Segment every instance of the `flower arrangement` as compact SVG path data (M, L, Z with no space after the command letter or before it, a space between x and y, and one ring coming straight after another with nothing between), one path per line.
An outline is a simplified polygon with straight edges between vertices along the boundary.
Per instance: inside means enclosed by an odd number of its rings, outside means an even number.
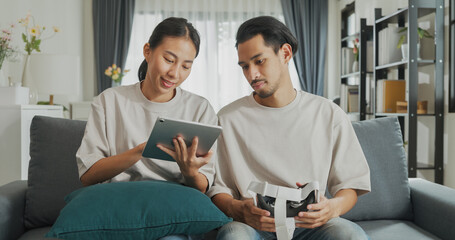
M12 30L15 26L12 24L6 29L4 29L0 31L0 70L2 67L2 65L5 59L6 59L13 56L16 51L11 45L11 40Z
M353 52L355 61L357 61L358 63L359 59L359 40L357 37L354 41L353 39Z
M19 21L18 21L21 25L25 27L25 33L22 33L22 40L24 41L25 45L25 50L29 56L33 51L41 52L40 47L42 40L48 39L52 37L61 30L59 28L54 26L53 29L53 33L43 38L46 27L35 24L35 20L33 16L29 13L28 13L25 18L19 19Z
M112 66L109 66L105 71L105 75L109 77L115 82L120 83L125 74L131 70L124 70L122 73L122 69L115 64L112 64Z
M426 30L419 27L418 27L417 31L419 38L419 40L423 38L433 38L433 36ZM398 49L401 48L401 47L404 42L406 38L406 34L405 34L401 36L397 44L397 47ZM408 28L406 27L405 27L398 31L398 33L407 32Z

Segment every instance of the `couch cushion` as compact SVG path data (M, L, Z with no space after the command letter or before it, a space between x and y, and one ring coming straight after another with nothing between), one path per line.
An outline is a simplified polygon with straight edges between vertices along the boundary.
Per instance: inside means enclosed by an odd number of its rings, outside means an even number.
M38 228L30 230L23 234L18 240L57 240L54 238L45 238L45 234L52 228L50 227L44 227L42 228Z
M370 168L371 192L367 194L360 196L357 203L352 210L343 216L348 219L356 221L386 219L405 219L410 220L413 218L409 184L408 180L406 155L403 147L402 136L399 123L397 118L378 118L380 119L353 122L353 126Z
M394 220L373 220L371 221L366 221L356 222L367 234L371 240L380 240L384 239L391 240L416 239L420 240L441 239L434 235L424 230L416 225L412 222L408 221Z
M164 236L178 234L203 234L233 220L219 210L206 195L195 189L175 183L155 180L156 181L124 182L118 182L95 185L80 189L68 195L65 199L68 203L62 210L60 215L47 236L68 239L157 239Z
M80 145L85 129L85 122L65 119L37 116L32 119L30 134L30 153L31 159L29 164L28 187L26 195L24 222L26 228L34 228L52 225L55 221L64 205L64 196L82 186L79 180L75 154Z

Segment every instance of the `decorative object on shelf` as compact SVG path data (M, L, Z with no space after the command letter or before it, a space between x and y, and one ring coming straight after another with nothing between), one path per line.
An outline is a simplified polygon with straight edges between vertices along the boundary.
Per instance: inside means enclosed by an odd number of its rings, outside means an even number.
M2 67L5 60L10 58L14 56L16 52L16 51L11 45L11 41L12 29L15 27L14 24L10 24L9 27L0 31L0 87L7 87L8 85L8 80L6 75L5 75Z
M38 100L38 93L35 86L34 86L32 73L29 71L30 65L30 56L34 51L41 52L40 47L41 41L53 37L56 33L61 32L59 28L54 26L52 34L46 37L45 38L43 34L46 29L46 27L35 24L34 18L29 12L25 18L19 19L19 23L25 28L25 33L22 33L22 39L25 44L25 49L26 53L22 78L22 85L30 88L30 104L36 104Z
M122 79L126 73L130 71L131 70L124 70L122 73L122 69L115 64L112 64L112 66L109 66L105 71L105 75L112 79L112 87L120 86L121 84Z
M402 51L402 60L404 60L408 59L408 44L403 42L406 40L406 35L408 34L403 34L399 39L397 46L398 50L400 47ZM419 38L419 40L423 38L434 38L428 31L419 27L418 27L417 31ZM417 54L419 60L420 58L420 44L418 41L417 46ZM397 32L400 33L407 32L408 28L407 27L403 27L402 29Z
M428 104L428 101L424 100L426 101L417 101L417 114L427 114L428 112L427 108ZM408 104L407 101L397 101L396 103L397 113L407 113L407 108Z

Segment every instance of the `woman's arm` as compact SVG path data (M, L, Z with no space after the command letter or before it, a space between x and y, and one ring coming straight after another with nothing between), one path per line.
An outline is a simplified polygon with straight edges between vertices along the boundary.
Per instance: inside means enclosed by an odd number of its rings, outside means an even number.
M131 149L120 154L100 159L100 160L95 163L82 175L80 179L83 185L87 186L103 182L114 177L127 169L133 165L141 159L142 152L144 148L146 143L143 143Z

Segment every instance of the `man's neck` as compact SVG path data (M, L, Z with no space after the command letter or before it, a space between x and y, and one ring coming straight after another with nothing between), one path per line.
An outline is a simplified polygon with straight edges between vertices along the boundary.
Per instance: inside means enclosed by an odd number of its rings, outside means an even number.
M254 98L256 102L264 106L274 108L278 108L283 107L289 104L295 99L296 95L297 94L295 89L293 88L292 84L287 84L287 85L280 88L276 90L274 94L266 98L262 98L260 97L256 94L254 94Z

